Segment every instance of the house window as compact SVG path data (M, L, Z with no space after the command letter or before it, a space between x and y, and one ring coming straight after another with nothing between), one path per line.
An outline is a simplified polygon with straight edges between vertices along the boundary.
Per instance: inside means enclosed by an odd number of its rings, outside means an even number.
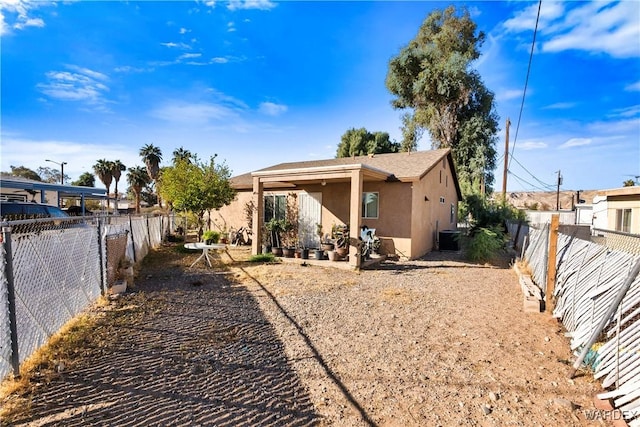
M275 218L277 220L284 220L286 215L286 195L264 195L264 221L265 223Z
M631 215L632 209L618 209L616 212L616 231L622 231L620 232L630 233L631 227Z
M445 178L445 186L448 187L448 175L446 175Z
M442 183L442 170L440 170L439 173L439 183Z
M450 212L450 222L452 225L455 221L455 206L452 202Z
M443 204L445 203L445 199L444 197L440 197L440 203Z
M379 192L364 192L362 195L362 218L374 219L378 218L379 210Z

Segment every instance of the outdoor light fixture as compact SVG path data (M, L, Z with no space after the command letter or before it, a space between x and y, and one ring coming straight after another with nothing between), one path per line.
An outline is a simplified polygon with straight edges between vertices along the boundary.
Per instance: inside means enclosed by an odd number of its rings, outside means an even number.
M58 162L51 160L47 159L44 161L49 162L59 165L61 169L61 185L64 185L64 165L68 164L66 163L68 162Z
M324 180L322 180L321 183L322 186L326 186L326 181Z

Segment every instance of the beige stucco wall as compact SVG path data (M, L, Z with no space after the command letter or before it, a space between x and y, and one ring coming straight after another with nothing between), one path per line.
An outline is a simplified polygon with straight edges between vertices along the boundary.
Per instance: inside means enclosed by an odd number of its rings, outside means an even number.
M363 192L379 192L379 218L362 219L362 224L375 229L382 242L382 253L394 254L411 259L419 257L436 248L436 226L439 231L457 228L457 194L448 161L440 163L421 179L411 182L393 182L369 181L364 183ZM322 224L324 233L330 233L334 224L340 225L349 223L350 182L339 182L333 183L329 181L325 186L317 185L300 186L297 191L322 194ZM252 191L240 191L232 204L212 213L215 225L237 228L247 224L245 219L244 205L252 199ZM292 191L265 191L265 194L287 194ZM451 203L454 203L454 222L450 221ZM440 197L444 197L444 203L440 203Z
M244 226L248 226L245 213L245 205L252 200L253 195L252 191L238 191L235 200L230 205L225 206L218 210L214 210L210 211L210 215L212 223L211 228L223 231L224 230L228 231L232 228L236 230Z
M607 198L607 229L612 230L617 230L617 211L624 209L631 209L631 222L630 233L635 234L640 234L640 196L616 196Z
M452 173L447 160L440 162L427 174L413 185L413 197L412 210L414 214L412 218L412 258L419 257L432 250L436 249L437 235L439 231L457 228L457 211L458 199ZM452 203L454 207L454 222L451 221L450 213ZM441 204L441 197L445 199Z

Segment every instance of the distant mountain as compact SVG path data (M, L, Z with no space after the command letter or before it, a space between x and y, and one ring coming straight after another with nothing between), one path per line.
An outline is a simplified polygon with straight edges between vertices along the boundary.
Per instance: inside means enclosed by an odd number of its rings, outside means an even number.
M554 190L547 192L513 192L507 193L507 202L519 209L546 210L556 210L557 198L557 194ZM577 203L577 191L560 191L559 204L559 210L571 210ZM584 201L583 203L591 205L595 196L603 190L585 190L580 192L580 199Z

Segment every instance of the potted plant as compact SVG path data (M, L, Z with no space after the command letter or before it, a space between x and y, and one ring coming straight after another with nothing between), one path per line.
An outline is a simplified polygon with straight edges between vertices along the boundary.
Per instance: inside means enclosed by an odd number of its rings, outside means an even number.
M339 258L343 258L347 256L349 251L349 228L347 224L342 226L338 226L335 231L334 235L336 240L336 244L335 250Z
M203 232L202 239L207 245L215 244L219 242L221 236L220 232L212 230L207 230Z
M270 232L267 229L265 225L263 225L262 230L261 236L262 242L262 252L263 254L270 253L272 252L272 248L270 236Z
M285 227L283 220L278 220L273 218L265 224L265 228L269 231L272 248L272 253L276 256L282 256L283 254L281 243L281 234Z

